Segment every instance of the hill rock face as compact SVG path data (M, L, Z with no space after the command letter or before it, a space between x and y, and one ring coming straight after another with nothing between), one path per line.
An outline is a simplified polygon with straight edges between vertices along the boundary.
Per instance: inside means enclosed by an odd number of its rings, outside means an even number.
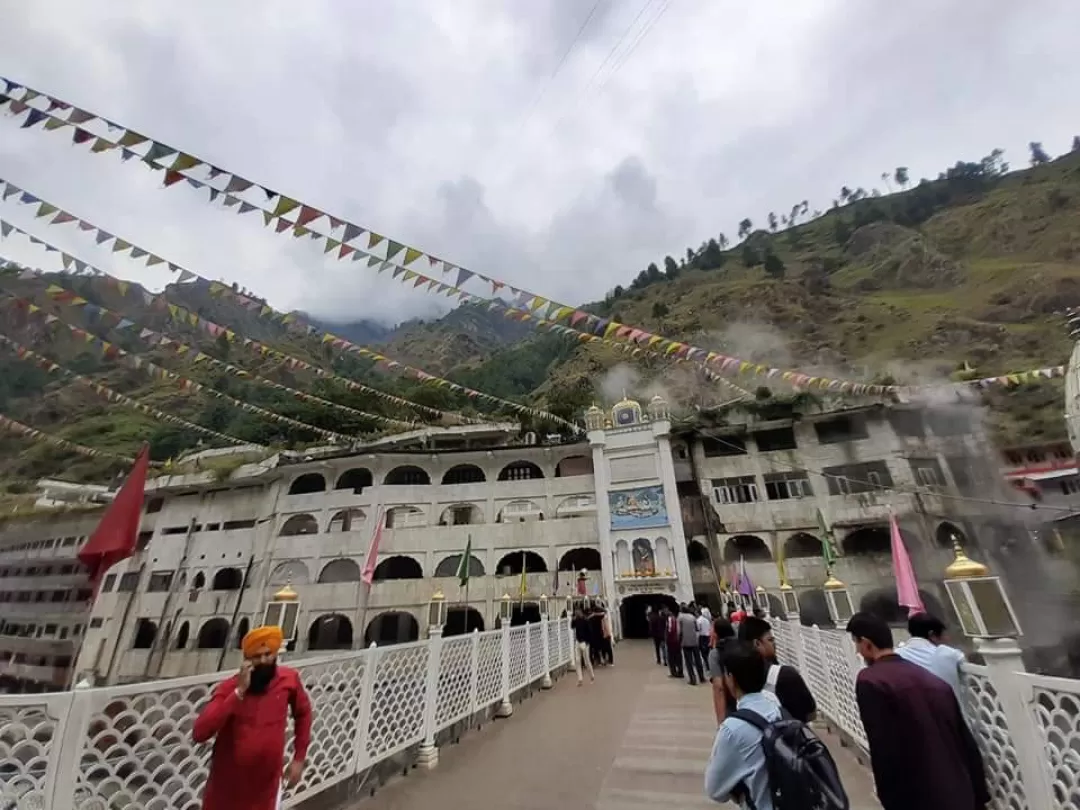
M1080 302L1080 153L1074 152L1050 163L1007 174L998 154L952 167L937 179L889 196L854 195L855 200L810 218L796 206L784 229L756 231L745 221L746 240L729 250L719 234L678 261L667 258L587 308L598 314L756 362L863 380L931 382L951 379L966 365L978 377L1061 364L1072 349L1062 313ZM541 332L474 304L460 306L439 320L406 322L391 330L370 322L315 325L404 362L496 396L537 404L571 419L592 401L661 387L677 405L706 407L743 394L651 355L632 357L614 347ZM132 454L142 439L150 439L155 458L166 459L198 444L199 436L95 397L81 386L27 364L0 348L0 413L61 437L102 450ZM0 300L0 332L93 380L204 426L259 443L295 446L313 438L122 365L7 298ZM12 268L0 275L0 291L21 297L87 331L236 398L321 427L366 437L386 428L296 399L137 339L139 329L120 329L115 318L91 317L45 295L46 280L20 280ZM477 402L441 388L386 373L351 355L339 356L316 338L291 332L197 283L168 287L168 300L287 354L430 407L477 414ZM142 327L163 332L211 356L277 382L362 410L404 419L400 406L328 381L170 319L167 310L149 307L137 284L122 290L99 279L59 276L53 280ZM1060 383L1044 382L983 394L998 441L1011 444L1063 437ZM21 481L46 474L99 479L115 473L116 466L0 435L0 481ZM760 398L760 379L735 380Z

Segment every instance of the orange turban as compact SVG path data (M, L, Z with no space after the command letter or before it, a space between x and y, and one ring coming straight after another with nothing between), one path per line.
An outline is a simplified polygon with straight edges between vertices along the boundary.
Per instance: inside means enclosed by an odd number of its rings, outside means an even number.
M261 647L268 647L271 652L275 654L279 651L283 643L283 634L281 628L276 626L263 626L252 629L244 636L241 645L245 658L251 658Z

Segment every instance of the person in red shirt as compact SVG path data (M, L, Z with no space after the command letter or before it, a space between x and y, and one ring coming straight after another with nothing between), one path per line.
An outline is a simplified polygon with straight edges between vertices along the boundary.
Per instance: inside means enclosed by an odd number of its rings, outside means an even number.
M312 718L311 704L298 673L294 670L277 664L277 655L284 641L279 627L261 627L251 630L242 641L244 661L238 673L219 684L194 723L193 738L197 744L215 740L208 779L203 798L202 810L276 810L280 794L286 742L287 714L290 709L294 722L294 756L285 770L286 787L293 788L301 779L311 736Z

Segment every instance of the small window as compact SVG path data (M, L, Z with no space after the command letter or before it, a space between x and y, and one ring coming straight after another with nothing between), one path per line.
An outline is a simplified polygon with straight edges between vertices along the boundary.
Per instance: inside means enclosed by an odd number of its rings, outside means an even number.
M90 629L98 629L102 627L103 623L103 619L99 617L95 617L91 619L91 620L89 625Z
M222 530L228 531L253 528L257 522L253 519L248 520L239 520L225 521L222 525Z
M143 551L148 547L153 535L152 529L147 531L142 531L138 533L136 543L136 551Z
M747 455L745 439L739 436L727 436L723 437L705 437L701 440L705 457L725 457Z
M727 505L751 503L761 501L754 476L741 476L731 478L713 479L712 483L714 496L718 503Z
M117 574L110 574L106 576L101 589L103 593L107 593L112 592L115 586L117 578Z
M123 574L120 579L117 591L121 593L126 593L135 591L138 585L139 575L137 572L132 572Z
M813 494L807 472L784 472L764 475L767 500L782 500L812 497Z
M201 524L196 524L193 526L187 526L189 525L167 527L161 530L161 535L173 535L188 534L189 529L194 532L199 532L202 528Z
M161 511L163 507L164 501L164 497L152 497L148 499L146 507L146 514L153 514Z
M170 590L175 572L167 571L165 572L156 572L151 574L147 586L147 592L166 592Z
M217 522L207 523L205 526L204 531L211 532L220 530L221 523Z
M790 426L771 430L755 432L753 436L759 452L768 452L797 449L797 445L794 431Z
M813 424L820 444L828 444L850 442L869 438L866 420L860 415L849 415L836 417Z

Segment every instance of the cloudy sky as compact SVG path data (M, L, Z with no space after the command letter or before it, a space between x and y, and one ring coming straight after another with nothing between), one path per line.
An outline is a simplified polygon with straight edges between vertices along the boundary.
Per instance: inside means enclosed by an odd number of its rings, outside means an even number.
M378 232L549 297L575 304L595 299L655 261L723 232L732 237L742 216L759 222L803 199L824 210L842 185L882 188L881 173L904 164L916 179L1001 146L1015 166L1026 162L1028 141L1040 140L1053 155L1066 150L1080 126L1075 100L1080 74L1075 48L1080 9L1075 0L814 0L554 0L210 1L148 3L137 0L0 0L0 74L53 94ZM277 308L300 308L331 319L426 317L445 304L351 263L326 261L319 246L274 234L256 214L241 218L205 203L205 195L183 185L160 191L160 175L73 147L63 134L24 130L0 116L0 176L203 275L238 282L268 297ZM34 222L28 209L9 200L0 215L123 277L160 287L164 277L97 249L84 235ZM35 266L55 267L35 248L8 238L0 254Z

